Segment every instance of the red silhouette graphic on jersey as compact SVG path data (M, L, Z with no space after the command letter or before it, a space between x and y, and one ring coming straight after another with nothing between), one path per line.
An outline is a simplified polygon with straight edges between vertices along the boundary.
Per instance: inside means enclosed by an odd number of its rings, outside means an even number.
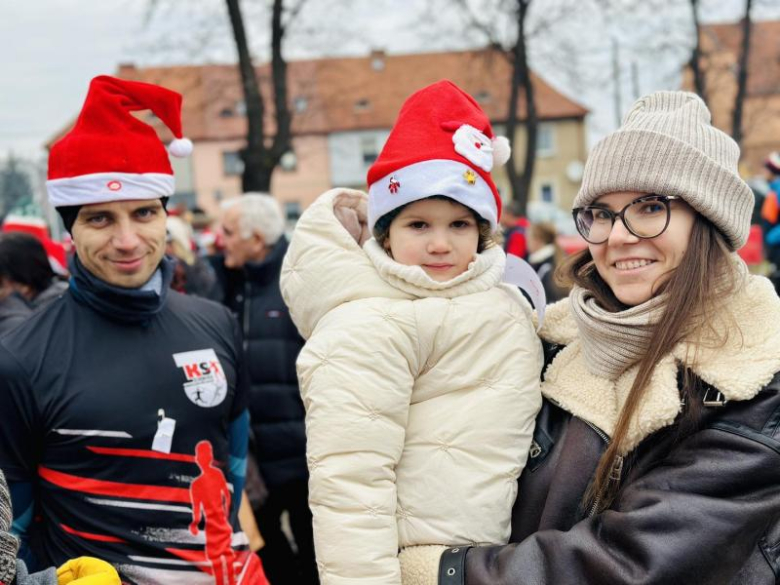
M205 546L205 554L207 561L211 563L216 585L236 585L234 568L235 554L231 544L232 530L229 520L231 497L224 474L217 468L213 466L213 451L211 443L204 440L196 445L196 461L201 471L200 475L193 480L190 486L190 497L193 514L190 530L193 535L197 535L200 522L204 518Z

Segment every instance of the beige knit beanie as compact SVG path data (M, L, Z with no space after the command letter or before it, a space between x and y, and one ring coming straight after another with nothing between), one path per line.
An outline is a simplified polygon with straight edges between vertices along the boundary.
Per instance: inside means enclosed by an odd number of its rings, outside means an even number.
M603 194L622 191L633 191L680 196L693 208L714 223L725 236L732 249L737 250L747 241L754 198L752 191L738 173L739 147L729 136L711 125L711 115L703 101L693 93L677 91L660 91L641 98L633 105L619 129L599 141L590 154L585 167L582 184L574 203L574 208L590 204Z

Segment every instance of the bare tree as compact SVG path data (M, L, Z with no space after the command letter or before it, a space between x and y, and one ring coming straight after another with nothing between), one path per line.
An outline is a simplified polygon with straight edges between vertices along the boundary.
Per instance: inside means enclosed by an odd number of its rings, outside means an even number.
M693 82L695 91L707 104L706 85L704 71L702 70L701 25L699 17L699 8L700 0L690 0L692 19L695 37L694 45L688 65L690 66L693 77Z
M737 92L734 105L732 119L732 136L740 147L743 136L742 118L743 118L744 103L747 91L748 67L750 52L750 42L752 27L751 12L752 0L746 0L744 17L741 24L742 28L742 39L739 56L739 61L737 73Z
M242 177L242 191L270 191L271 177L282 156L291 149L291 116L288 105L287 93L287 64L282 54L282 45L287 26L283 22L284 0L273 0L271 23L271 73L275 127L273 137L268 138L265 123L266 104L263 99L250 53L239 0L226 0L230 20L239 60L238 66L240 72L246 110L247 124L247 144L240 152L244 165ZM294 11L299 11L305 0L300 0Z
M511 146L511 154L506 166L511 192L511 199L517 203L521 212L525 214L531 188L536 158L536 147L539 119L529 61L529 40L544 38L566 15L571 4L564 0L559 0L543 19L530 26L528 17L532 0L500 0L494 3L494 18L477 15L469 0L457 0L457 4L464 16L466 27L472 31L477 31L489 47L501 52L508 61L511 69L509 99L506 118L506 134ZM525 147L522 167L518 166L516 137L517 129L521 126L525 128ZM509 31L500 31L497 22L508 24ZM521 103L526 107L523 113L520 109Z
M527 13L531 0L516 0L515 15L517 30L517 39L512 50L512 76L506 126L506 130L511 148L507 169L513 201L517 202L519 214L525 215L535 163L538 122L534 93L528 62L525 25ZM525 157L522 174L518 173L515 158L514 141L518 119L518 99L521 89L525 98L526 114L524 121L526 132L526 140Z
M292 150L292 115L289 107L287 65L283 52L283 46L288 28L305 4L307 0L272 0L269 22L270 36L270 77L267 81L259 78L253 61L250 41L240 0L225 0L234 45L236 50L247 123L246 146L239 151L243 163L242 180L242 191L270 191L271 176L284 155ZM200 37L204 43L221 31L212 22L203 25ZM161 0L149 0L146 19L148 24L152 14L165 3Z

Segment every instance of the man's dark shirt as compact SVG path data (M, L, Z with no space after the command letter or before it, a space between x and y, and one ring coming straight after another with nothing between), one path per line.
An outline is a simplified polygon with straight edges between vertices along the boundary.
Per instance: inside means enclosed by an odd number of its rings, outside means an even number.
M171 291L162 310L146 324L125 324L108 319L75 299L71 291L0 340L0 465L10 482L32 482L36 490L36 518L31 530L33 550L44 565L58 565L68 559L84 555L99 557L117 566L125 579L137 582L195 583L208 576L203 571L206 534L192 535L189 530L192 514L190 484L201 473L195 460L196 444L206 441L212 444L214 463L227 478L229 461L228 426L247 406L247 390L243 372L240 332L230 313L220 305ZM169 452L153 447L161 418L176 420Z

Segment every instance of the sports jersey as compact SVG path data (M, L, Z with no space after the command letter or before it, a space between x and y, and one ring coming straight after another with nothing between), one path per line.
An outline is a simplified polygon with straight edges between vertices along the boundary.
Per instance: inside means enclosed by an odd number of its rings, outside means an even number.
M228 311L218 304L169 291L164 307L145 323L129 324L110 319L81 301L71 291L0 341L0 465L10 482L32 482L36 487L36 520L32 527L32 549L44 565L58 565L68 559L88 554L114 564L126 583L238 583L247 559L246 540L230 513L231 487L227 481L229 463L228 426L248 407L239 328Z

